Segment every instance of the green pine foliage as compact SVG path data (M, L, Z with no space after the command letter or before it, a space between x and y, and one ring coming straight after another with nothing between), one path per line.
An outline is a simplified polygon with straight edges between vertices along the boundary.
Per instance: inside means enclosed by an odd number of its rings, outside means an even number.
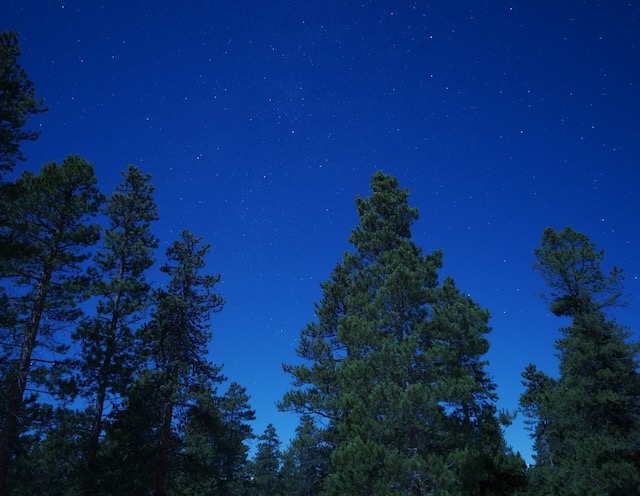
M356 199L360 222L349 238L356 251L344 254L342 262L334 269L331 280L323 284L323 297L316 310L318 321L308 325L302 332L298 353L307 362L300 365L286 365L284 369L293 376L295 389L285 396L281 407L323 418L328 425L327 436L334 444L323 494L392 494L461 493L508 494L501 489L516 480L523 467L505 446L495 409L495 386L485 372L489 314L457 289L449 277L439 286L437 272L442 262L441 252L424 255L411 239L411 226L417 218L417 210L407 205L408 191L399 188L396 178L377 172L372 179L372 197Z
M135 381L129 386L123 407L116 412L112 422L106 425L106 432L96 486L96 495L111 495L116 494L124 496L149 495L154 494L155 477L159 455L159 427L163 421L164 405L162 396L158 392L162 385L157 374L148 370L144 370L136 376ZM171 447L178 446L174 437Z
M158 454L155 469L155 495L161 496L168 494L169 482L174 479L169 475L172 465L170 461L176 445L175 416L190 403L194 391L204 384L215 384L221 382L220 368L212 364L207 357L207 348L211 336L208 330L210 316L221 310L224 301L213 289L220 279L219 275L202 274L205 264L205 258L210 248L192 233L184 230L181 235L166 251L167 263L159 269L171 277L166 289L157 292L157 304L151 320L144 330L143 339L147 347L152 373L158 386L157 393L161 397L162 413L162 423L158 427Z
M2 174L13 170L17 162L26 159L20 149L20 144L24 141L34 141L38 136L39 132L24 130L25 126L29 117L47 110L42 99L37 98L35 94L35 88L24 68L19 64L20 52L18 32L10 31L1 31L0 36L0 179Z
M222 432L217 436L216 441L219 447L218 456L220 467L220 495L239 496L246 494L249 486L248 468L249 442L255 437L250 423L255 419L255 412L250 405L250 398L245 388L237 383L231 382L228 389L218 402L219 414L222 420Z
M10 483L7 493L12 495L27 496L35 494L50 495L73 496L81 494L81 487L83 467L82 458L78 456L86 439L84 426L89 422L84 413L63 405L56 408L44 408L39 419L45 422L31 423L29 433L21 439L22 448L18 453L14 464L10 469Z
M154 187L150 184L150 176L144 174L134 166L130 166L123 174L123 181L107 201L104 211L108 220L108 226L103 235L103 247L96 255L92 273L95 279L90 292L99 299L94 315L81 323L73 337L80 349L76 359L71 362L75 367L74 381L80 395L88 401L92 419L85 454L86 466L84 494L89 496L95 493L94 485L98 468L98 453L105 415L111 415L133 378L138 360L134 350L134 334L135 326L151 303L151 287L144 274L153 265L157 239L151 234L151 223L159 218L152 195Z
M177 485L180 489L180 493L185 495L210 494L225 496L240 496L248 493L249 481L247 476L248 456L249 449L246 442L254 437L249 422L255 419L255 414L249 404L249 398L244 387L232 382L224 395L219 397L210 389L204 388L196 398L195 404L187 410L180 461L182 468Z
M587 236L570 228L558 232L548 227L543 234L541 245L535 252L537 260L535 265L549 286L550 309L556 314L570 317L571 324L561 329L562 337L556 343L560 363L559 378L552 379L530 365L523 375L526 390L521 399L523 409L530 419L536 451L536 465L531 474L531 490L532 494L589 495L603 494L616 495L635 494L640 484L640 376L638 372L638 343L629 343L629 333L610 316L608 309L620 303L622 274L616 266L606 274L602 267L605 252L597 249Z
M282 496L284 488L283 480L281 471L282 461L282 454L280 448L281 443L275 428L272 424L268 424L262 435L258 437L258 442L255 456L250 467L251 481L251 494L254 496Z
M302 363L284 366L294 383L279 405L302 415L295 436L284 450L272 424L258 437L250 460L255 415L246 388L232 381L221 395L222 370L209 359L210 320L224 305L216 289L221 276L205 274L209 246L187 230L168 248L162 271L169 281L158 290L148 281L158 243L150 228L158 218L150 177L131 165L123 174L123 180L106 202L97 187L93 167L81 157L72 156L0 185L0 416L0 495L115 495L325 496L332 495L630 495L640 487L640 385L637 346L610 313L622 297L620 269L602 270L604 254L586 236L571 229L545 231L534 264L550 288L547 297L552 313L570 319L557 343L560 374L553 378L531 365L525 369L521 408L531 427L537 464L526 471L523 460L506 446L501 429L510 416L496 411L497 386L486 372L490 314L446 276L441 279L442 252L424 253L410 237L418 213L395 178L380 172L373 175L371 196L355 200L360 221L351 234L352 250L335 266L316 307L317 319L302 330L298 350ZM38 135L23 129L29 117L45 110L20 64L17 34L0 33L0 173L10 172L22 157L19 144ZM102 233L93 219L101 212L104 220ZM97 254L91 251L102 235Z
M291 441L287 449L283 454L282 472L283 476L284 492L287 496L318 496L322 489L322 482L327 472L329 465L331 450L330 446L325 439L325 432L317 426L313 418L309 415L303 415L297 428L295 437Z
M97 242L99 235L98 226L89 222L96 214L103 199L96 187L96 179L92 165L77 156L69 156L61 164L51 163L44 165L39 174L24 172L14 184L8 185L8 194L3 197L4 214L0 245L11 250L3 255L2 275L12 287L14 296L10 304L16 318L4 336L14 341L3 341L10 363L5 380L10 388L3 410L2 431L0 438L0 495L5 491L7 469L14 454L16 438L21 428L19 422L27 385L41 382L47 371L37 370L34 364L55 364L65 346L55 340L59 325L75 321L81 315L76 303L83 297L86 280L80 272L83 264L90 256L88 249Z

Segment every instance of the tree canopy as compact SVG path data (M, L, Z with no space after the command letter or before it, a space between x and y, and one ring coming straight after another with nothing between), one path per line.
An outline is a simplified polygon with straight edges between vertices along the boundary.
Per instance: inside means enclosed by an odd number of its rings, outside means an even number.
M18 33L14 31L2 31L0 35L0 179L3 173L13 171L17 161L26 160L20 149L21 142L35 140L40 134L36 131L24 129L29 117L47 110L43 100L36 97L34 85L24 68L19 64L20 50Z
M549 310L569 321L556 343L560 374L553 377L532 364L524 369L521 408L531 429L537 463L531 468L505 444L502 429L512 416L496 410L497 386L487 371L491 314L447 276L441 276L443 252L424 253L411 236L418 212L395 177L378 171L371 177L371 195L354 199L359 220L349 236L351 247L333 268L315 308L316 318L301 330L297 363L283 365L294 383L278 406L301 415L294 438L285 447L272 423L256 439L252 424L256 417L247 388L223 376L223 368L212 360L211 325L225 303L218 290L221 276L208 270L210 245L186 229L168 246L157 273L151 276L159 242L152 229L159 216L150 176L131 164L108 199L99 191L94 167L82 157L72 155L0 185L0 495L218 495L222 496L439 495L630 495L640 486L640 410L639 347L612 313L623 300L621 269L604 269L604 255L586 235L569 228L544 230L534 266L548 286ZM0 33L0 174L11 171L24 156L19 145L38 136L24 128L29 117L45 110L19 60L18 35L11 31Z
M640 485L640 376L638 372L638 343L628 342L630 334L606 313L609 307L617 303L621 294L622 273L616 266L608 272L603 270L604 252L597 249L587 236L570 228L558 232L549 227L544 231L540 247L535 250L537 268L551 289L550 308L556 315L570 316L571 324L561 329L562 336L556 343L560 365L559 378L551 378L531 364L523 374L525 391L521 398L521 405L531 424L537 463L531 474L531 494L585 495L590 494L633 494Z
M335 267L331 279L323 285L323 297L316 309L318 320L302 330L298 354L307 361L300 365L288 365L284 368L293 376L295 389L285 396L281 407L322 418L327 425L327 438L332 444L331 463L323 484L323 494L420 494L432 492L476 492L484 488L500 492L505 479L503 460L511 456L503 440L495 405L495 385L485 371L489 314L457 289L451 277L438 284L438 273L443 255L438 251L426 256L411 238L411 226L418 216L418 210L408 205L408 191L399 187L396 178L379 172L372 177L370 197L355 199L360 221L349 237L355 251L345 253L342 262Z

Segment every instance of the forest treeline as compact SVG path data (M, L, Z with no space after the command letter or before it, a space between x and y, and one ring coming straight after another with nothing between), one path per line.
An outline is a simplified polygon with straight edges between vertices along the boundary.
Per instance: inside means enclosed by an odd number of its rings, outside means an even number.
M38 136L25 128L29 117L47 110L21 64L17 33L0 33L0 353L0 495L254 495L258 496L375 495L639 495L640 479L640 383L637 345L609 311L622 299L622 272L604 269L603 253L585 235L570 228L545 230L535 254L535 267L548 287L547 299L554 314L570 318L556 344L561 369L555 378L530 365L524 371L520 412L529 420L537 461L531 468L506 445L502 429L513 417L496 409L496 385L486 371L490 313L458 288L453 278L439 276L443 255L440 251L425 254L412 240L410 228L419 215L395 177L379 172L372 175L370 196L355 198L359 221L349 239L352 247L333 269L315 309L317 319L302 330L297 352L302 361L283 366L292 378L292 389L280 401L279 408L300 414L295 436L284 449L272 424L258 437L250 427L255 417L246 388L225 378L221 368L208 360L210 318L225 306L217 287L220 276L205 265L209 245L193 233L183 230L159 259L152 224L159 219L150 176L132 165L123 171L121 183L107 196L99 190L93 166L79 155L46 164L37 172L12 173L24 159L19 145ZM157 263L170 282L154 288L146 276Z

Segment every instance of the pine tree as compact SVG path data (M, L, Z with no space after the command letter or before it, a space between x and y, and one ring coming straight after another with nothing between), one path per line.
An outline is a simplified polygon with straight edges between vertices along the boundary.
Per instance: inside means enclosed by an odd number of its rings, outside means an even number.
M0 230L4 231L0 238L0 278L10 273L10 260L16 250L23 249L10 242L7 234L11 220L8 216L9 208L8 203L15 188L2 182L3 175L13 170L17 161L26 159L20 149L20 142L34 140L39 136L37 132L23 130L29 116L47 110L42 101L36 98L34 87L23 67L19 64L20 52L18 33L11 31L1 31L0 36ZM18 310L12 303L11 295L0 282L0 366L0 418L4 418L10 401L11 391L11 374L18 338L14 333L19 319Z
M255 437L250 423L255 419L255 411L250 407L248 395L245 388L232 381L227 390L220 400L219 407L223 424L223 430L218 440L219 446L219 457L221 461L222 472L220 496L239 496L245 493L247 482L246 477L249 449L246 443Z
M191 405L186 412L186 417L181 432L179 448L178 467L174 494L196 495L224 494L223 488L225 481L223 476L221 439L224 429L215 389L204 384L195 394Z
M495 410L495 386L484 371L485 362L482 358L488 349L488 313L457 289L450 278L439 287L437 271L441 266L442 254L438 251L426 257L411 239L411 227L418 215L417 210L407 205L408 191L399 188L396 178L377 172L372 179L372 197L355 199L361 223L353 230L350 240L356 253L345 253L342 263L334 269L331 280L323 284L323 298L315 310L319 321L309 324L302 332L298 354L310 363L284 366L292 375L297 389L286 394L281 407L321 417L328 423L326 438L333 446L329 474L325 481L325 494L411 494L492 491L499 495L505 477L512 477L510 461L513 457L505 447Z
M154 263L154 251L157 247L157 241L150 231L151 223L159 218L152 195L154 187L149 183L150 178L134 166L130 166L123 174L124 179L107 202L105 210L109 223L103 237L104 241L102 249L96 254L94 275L97 279L91 292L100 299L94 317L86 320L72 336L80 347L79 359L74 361L77 369L76 380L82 396L89 400L92 417L85 457L86 465L84 495L93 495L97 468L96 464L99 444L102 433L106 404L116 405L132 379L136 366L133 326L140 319L151 302L151 288L145 277L145 273Z
M86 224L97 212L103 197L95 187L96 180L92 166L80 157L72 156L65 159L61 165L51 163L44 166L39 174L24 172L9 189L9 195L3 198L6 223L2 227L2 247L12 249L3 256L2 276L7 278L16 295L13 304L19 317L6 337L15 340L11 347L18 352L13 354L9 375L10 391L2 422L2 433L0 437L0 494L5 494L7 469L13 452L13 444L18 433L20 414L34 359L34 350L39 343L39 332L43 338L51 337L60 324L71 322L78 318L80 310L75 306L82 293L83 286L79 272L83 262L91 255L85 250L96 243L99 237L98 225ZM53 360L38 358L43 363L55 361L55 354ZM64 347L59 345L55 348L59 351Z
M587 236L570 228L558 232L548 227L543 234L541 245L535 252L537 260L535 266L542 275L550 289L550 309L557 315L569 317L572 323L561 329L563 337L556 342L560 362L559 379L552 379L530 365L524 373L526 390L520 403L532 421L537 463L532 473L532 492L563 495L634 494L640 486L640 377L638 373L638 343L628 343L629 333L611 318L608 310L620 302L622 273L616 266L607 274L602 269L604 252L597 249Z
M239 496L245 494L248 447L245 443L254 436L249 422L255 419L254 411L249 407L249 399L245 389L236 383L231 383L227 391L222 397L218 397L213 389L204 387L197 396L194 404L187 410L181 449L181 462L182 468L178 483L181 493L186 495L207 494L214 494L222 496Z
M316 496L320 494L324 478L328 469L329 464L330 450L328 445L323 438L324 433L316 424L312 417L308 415L303 415L296 430L296 435L283 455L283 478L286 496Z
M29 116L41 113L47 110L42 100L35 97L35 89L25 70L18 62L20 55L19 38L17 33L13 31L2 31L0 35L0 179L4 172L9 172L13 170L17 161L26 159L20 150L20 142L36 140L39 132L23 130Z
M207 358L210 335L208 329L210 316L222 309L223 300L213 289L220 279L219 275L204 275L200 272L205 266L205 257L210 247L200 244L201 240L189 231L182 231L181 238L173 243L167 250L167 262L160 270L171 277L167 287L159 292L157 306L151 320L144 332L152 364L153 375L162 404L162 424L159 428L158 455L155 471L155 496L163 496L167 494L169 466L169 457L173 442L174 416L178 407L186 405L189 398L190 389L204 383L217 383L221 381L220 368L210 363Z
M255 456L251 467L252 479L252 489L251 494L255 496L279 496L283 495L283 487L281 474L282 454L280 450L280 441L274 426L272 424L268 424L263 434L258 437L258 442Z
M9 492L12 496L29 496L35 494L46 495L75 496L81 493L83 468L82 459L78 456L86 439L84 427L87 422L84 412L70 408L68 404L57 407L43 405L48 414L39 417L46 422L32 422L29 427L29 442L24 442L15 462L10 468L11 473Z
M162 385L158 372L143 369L137 376L126 392L123 405L115 412L113 420L105 425L106 435L101 447L101 464L96 485L96 494L129 496L150 495L154 493L159 452L159 429L163 422L164 408L164 398L160 389ZM173 442L171 446L177 446L177 442Z

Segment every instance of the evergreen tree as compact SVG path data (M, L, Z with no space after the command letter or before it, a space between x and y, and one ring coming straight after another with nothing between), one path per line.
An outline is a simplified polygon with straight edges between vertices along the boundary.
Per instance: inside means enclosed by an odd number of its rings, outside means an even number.
M78 427L88 425L84 414L64 404L60 407L53 408L49 405L42 409L47 411L46 422L31 423L29 433L30 441L24 443L14 463L10 468L11 476L9 482L8 493L14 496L47 495L76 496L81 493L82 474L83 468L82 458L78 456L82 451L82 446L86 441L85 430Z
M526 389L520 398L521 410L524 414L534 442L533 446L535 453L536 467L529 471L528 487L531 494L559 494L560 489L553 486L549 471L554 471L556 463L556 457L561 436L553 414L552 408L557 390L557 380L538 370L535 365L529 364L522 375L524 385Z
M20 52L18 34L12 31L1 31L0 36L0 230L4 231L0 238L0 278L10 273L10 264L7 259L12 257L17 247L9 241L7 233L10 222L8 216L11 186L1 182L4 173L12 171L18 160L25 160L20 150L21 141L37 139L38 133L22 130L29 116L46 110L42 101L36 98L33 85L26 72L19 63ZM11 375L18 338L14 333L17 325L18 315L17 310L12 304L10 293L0 284L0 367L0 418L4 418L11 397Z
M232 381L227 390L220 400L219 408L223 423L223 430L218 440L220 447L219 457L221 461L222 472L220 496L238 496L245 494L247 482L248 447L246 443L255 437L250 424L255 418L255 411L250 407L248 395L245 388Z
M356 253L345 253L342 263L334 269L331 280L323 284L323 297L316 309L318 321L308 325L302 332L298 353L310 363L284 366L293 375L295 390L286 394L281 406L324 418L328 424L326 438L333 447L331 468L325 483L325 494L381 494L472 493L501 494L504 478L519 478L512 471L521 461L506 450L496 415L494 385L484 371L489 315L468 297L461 294L449 278L439 287L437 271L441 267L442 254L438 251L426 257L411 239L411 226L417 218L417 210L407 205L408 191L399 188L396 178L377 172L372 179L372 197L356 199L360 222L350 237Z
M435 432L446 432L442 446L425 444L424 450L433 454L444 448L439 454L439 461L455 470L442 470L443 482L437 483L439 487L447 487L449 491L467 494L503 495L514 494L524 483L525 462L508 448L501 432L501 425L508 425L512 419L506 414L496 412L496 386L486 372L485 367L489 363L482 358L490 350L486 335L491 331L488 323L490 316L488 311L480 307L470 296L462 294L451 278L447 277L437 291L437 301L432 305L429 325L430 345L427 354L439 377L432 382L440 406L445 414L434 419Z
M11 248L3 257L2 276L8 279L16 295L12 304L18 317L14 326L5 333L4 345L12 349L8 378L10 389L2 420L2 432L0 436L0 494L5 494L7 469L11 460L14 442L19 431L19 420L27 384L32 378L32 363L55 362L55 354L53 360L33 356L34 350L42 341L38 337L49 338L61 325L78 319L80 311L75 305L84 291L79 272L83 262L91 255L85 250L97 242L99 235L98 225L86 224L97 212L103 197L95 187L96 180L92 166L80 157L72 156L65 159L61 165L51 163L44 166L38 175L25 171L8 190L9 194L3 200L5 222L0 233L2 248ZM58 345L52 351L60 351L65 347Z
M252 489L251 494L255 496L279 496L283 495L283 489L281 473L282 454L280 450L280 441L274 426L269 424L262 435L258 437L258 442L255 456L251 467L252 479Z
M222 496L239 496L245 494L248 446L244 443L254 436L249 422L255 419L254 411L249 406L249 399L244 388L236 383L231 383L226 393L221 397L215 396L215 391L209 388L204 388L187 412L181 451L182 468L178 483L181 493L186 495L207 494L214 494Z
M622 273L616 266L607 274L602 269L604 252L597 249L587 236L568 227L559 232L547 227L543 234L541 246L535 250L537 268L550 288L550 308L555 314L570 317L571 324L561 329L563 337L556 342L560 363L559 378L555 381L530 365L524 373L526 390L521 399L522 407L532 420L537 462L532 474L532 491L537 494L586 495L606 494L613 495L635 494L640 484L640 376L638 372L638 343L628 343L629 333L610 317L607 310L620 302Z
M132 327L151 302L151 289L144 272L152 266L157 242L150 229L152 222L158 219L157 208L152 197L153 187L149 182L151 177L143 174L136 167L130 166L123 174L124 179L107 202L105 210L109 223L104 235L103 248L96 254L94 275L97 279L91 292L100 299L94 316L83 323L73 335L74 340L80 345L79 359L75 360L76 370L76 381L80 388L81 395L89 401L92 417L86 454L86 478L84 492L86 496L94 494L94 482L96 477L98 448L103 429L106 403L115 405L130 383L135 369L134 336Z
M220 444L224 428L218 405L218 398L214 389L203 384L201 390L195 394L194 402L187 411L184 426L181 430L181 435L178 461L179 469L176 476L175 494L195 495L223 494L222 487L224 483L221 455L222 448Z
M172 449L175 414L178 409L187 405L192 389L204 383L216 383L221 381L220 368L213 365L206 358L210 334L208 330L210 316L222 309L223 301L213 288L220 279L218 275L204 275L200 272L205 266L205 258L210 246L199 244L201 240L189 231L182 231L180 240L175 241L167 250L168 263L159 269L171 277L167 287L159 292L157 306L151 320L144 332L144 338L148 344L154 379L162 406L162 423L159 427L157 462L154 471L156 496L163 496L167 494L169 466L169 456Z
M163 422L164 408L164 397L161 393L162 385L160 375L154 371L143 370L127 390L122 407L115 412L113 421L105 425L106 435L101 447L101 464L96 485L96 494L129 496L150 495L154 494L159 453L159 429ZM171 445L175 449L178 444L173 435ZM168 457L175 458L174 450Z
M329 467L330 448L323 438L324 433L315 423L312 417L308 415L303 415L296 430L296 435L283 455L283 477L286 496L316 496L320 494L323 481Z
M17 160L24 160L24 156L20 150L20 142L35 140L39 133L23 129L29 116L43 112L47 110L41 99L36 98L34 86L23 67L18 62L20 55L19 38L17 33L13 31L2 31L0 35L0 179L3 173L12 171Z

